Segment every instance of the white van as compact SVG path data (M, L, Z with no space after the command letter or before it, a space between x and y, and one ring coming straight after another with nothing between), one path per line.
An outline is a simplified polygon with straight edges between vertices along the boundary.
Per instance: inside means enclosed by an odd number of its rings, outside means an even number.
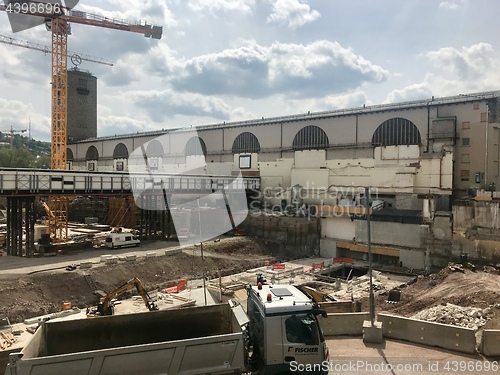
M106 237L105 246L109 248L118 248L123 247L138 246L140 245L140 241L137 236L136 236L131 233L111 233Z

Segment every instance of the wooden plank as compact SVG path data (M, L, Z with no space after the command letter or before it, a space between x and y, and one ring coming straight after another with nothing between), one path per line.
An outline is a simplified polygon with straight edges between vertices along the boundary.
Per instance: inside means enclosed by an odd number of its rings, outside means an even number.
M344 248L354 251L366 253L369 251L367 245L362 244L358 244L340 241L337 241L337 247ZM375 254L391 256L396 257L400 257L400 250L398 249L384 247L372 246L372 253Z

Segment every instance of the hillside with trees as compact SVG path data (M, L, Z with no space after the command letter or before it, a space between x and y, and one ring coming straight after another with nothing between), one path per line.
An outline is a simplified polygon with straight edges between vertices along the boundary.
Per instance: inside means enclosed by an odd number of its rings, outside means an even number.
M45 169L50 167L50 142L45 142L39 141L15 134L11 144L11 134L6 132L0 132L0 167L19 168L41 168Z

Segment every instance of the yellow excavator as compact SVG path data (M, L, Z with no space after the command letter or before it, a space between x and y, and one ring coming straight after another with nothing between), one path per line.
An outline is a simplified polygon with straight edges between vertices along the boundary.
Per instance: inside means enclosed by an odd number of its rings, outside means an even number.
M147 308L151 311L158 310L158 306L154 303L142 284L140 280L136 277L135 277L129 281L100 299L99 305L87 308L87 317L105 316L114 315L114 307L113 300L119 296L132 289L135 287L142 298Z
M327 294L323 293L312 287L307 285L304 283L305 284L298 285L297 288L306 294L310 296L316 303L327 302L336 302L335 298L332 297Z

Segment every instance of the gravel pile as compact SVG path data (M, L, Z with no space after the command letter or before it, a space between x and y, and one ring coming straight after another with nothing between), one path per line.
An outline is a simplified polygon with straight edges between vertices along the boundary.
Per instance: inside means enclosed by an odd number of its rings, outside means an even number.
M486 323L490 318L491 308L489 307L484 309L473 307L463 307L448 303L445 305L438 305L414 314L411 318L426 321L452 325L468 328L476 330L486 324Z

